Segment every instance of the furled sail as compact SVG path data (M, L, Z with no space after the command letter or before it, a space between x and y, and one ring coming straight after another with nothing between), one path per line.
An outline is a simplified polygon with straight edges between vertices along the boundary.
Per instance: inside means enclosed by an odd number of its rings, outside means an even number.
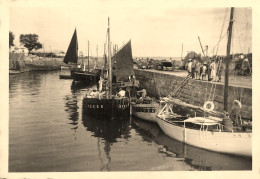
M75 30L70 43L65 56L63 62L67 64L70 62L73 63L77 63L78 59L78 44L77 35L76 28Z
M112 58L112 67L113 77L115 77L117 81L120 80L120 81L124 81L128 80L129 76L134 74L133 62L131 44L131 39L127 44L120 49Z

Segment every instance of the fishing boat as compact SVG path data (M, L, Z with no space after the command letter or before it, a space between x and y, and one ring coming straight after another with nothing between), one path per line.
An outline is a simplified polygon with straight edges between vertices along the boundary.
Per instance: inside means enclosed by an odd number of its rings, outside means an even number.
M107 32L108 42L107 44L108 48L108 61L109 65L108 72L108 78L106 81L105 88L103 88L103 83L100 83L99 89L94 90L83 98L83 106L84 110L87 114L96 116L97 118L108 119L114 119L119 117L123 115L124 114L129 114L129 98L124 96L125 95L115 95L112 91L112 67L110 44L110 33L109 18L108 20L108 28Z
M88 71L83 71L75 72L73 78L73 79L75 82L79 82L89 84L96 84L98 82L100 78L101 72L102 69L93 69L92 71L86 72Z
M233 127L231 120L227 114L228 113L223 113L222 117L213 117L211 113L207 113L213 110L212 107L213 106L211 102L206 102L204 106L204 111L206 112L206 115L201 117L193 117L181 116L178 114L173 112L172 105L175 102L169 97L165 99L166 104L157 116L157 122L160 127L165 134L177 140L190 145L208 150L235 155L252 157L252 131L250 125L245 124L240 127ZM227 47L225 80L224 103L224 110L227 111L228 87L229 60L230 58L230 48L232 32L233 14L234 8L231 8L230 19L228 31L228 40ZM203 108L199 109L203 110Z
M94 66L94 69L90 69L89 62L89 41L88 44L88 61L87 70L85 67L85 62L84 64L83 55L82 58L82 64L84 65L83 70L75 72L73 76L73 80L76 82L79 82L87 84L95 84L99 81L101 74L102 69L96 69Z
M134 65L132 54L131 41L130 39L126 44L122 46L119 50L115 52L111 59L112 63L111 62L112 68L112 78L113 86L116 88L122 88L124 89L129 88L133 90L139 88L139 82L136 78L135 80Z
M165 103L166 99L165 99L158 101L146 96L146 91L147 90L143 89L139 91L137 91L137 93L141 93L141 95L140 94L136 96L142 96L139 99L135 98L131 99L131 113L132 115L144 120L153 122L157 122L156 121L157 116L161 109L163 104ZM187 77L177 86L173 92L168 95L172 96L179 92L179 90L189 79L189 77Z
M60 79L73 79L73 76L76 71L80 71L81 69L82 68L78 68L77 64L78 60L78 44L76 28L73 34L72 38L69 45L65 56L63 60L64 63L68 65L69 66L61 66L61 74L59 75ZM69 72L69 74L65 74L65 72Z
M156 123L156 117L159 111L162 104L156 100L149 97L142 97L140 98L132 98L130 103L131 107L130 111L131 115L132 115L139 118L140 119L147 121L154 122Z
M157 104L152 101L144 100L140 100L142 101L131 102L131 114L134 116L147 121L154 122L156 123L157 110L159 106L157 102Z

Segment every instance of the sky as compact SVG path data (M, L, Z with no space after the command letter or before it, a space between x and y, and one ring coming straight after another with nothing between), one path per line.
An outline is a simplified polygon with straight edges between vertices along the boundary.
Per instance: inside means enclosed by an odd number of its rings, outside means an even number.
M208 44L208 54L211 55L215 54L222 55L226 54L227 32L230 14L230 8L226 7L203 7L175 6L169 1L161 1L165 3L158 3L146 0L140 1L112 0L82 1L54 1L39 1L21 0L19 1L11 1L9 11L9 25L10 29L15 35L15 45L19 45L19 38L20 34L34 33L39 35L39 41L43 43L46 51L62 50L66 52L75 28L77 29L79 49L85 56L87 53L88 40L90 44L90 56L102 56L104 51L104 43L106 42L107 20L110 16L110 37L112 44L116 44L120 47L131 39L133 56L156 57L176 57L185 56L188 51L194 51L198 53L202 53L198 37L199 36L204 50ZM234 18L233 37L231 52L236 53L243 53L252 52L252 8L235 8ZM223 38L219 44L218 52L216 46L220 40L221 30Z

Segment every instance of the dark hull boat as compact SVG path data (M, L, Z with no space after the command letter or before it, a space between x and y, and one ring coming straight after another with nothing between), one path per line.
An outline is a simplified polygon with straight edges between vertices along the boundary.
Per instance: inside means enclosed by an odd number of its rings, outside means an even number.
M69 67L63 67L62 66L61 71L67 71L67 73L63 72L63 74L60 74L59 77L61 79L73 79L76 72L80 72L80 69L76 67L71 67L73 66Z
M88 95L84 97L83 102L83 108L85 113L89 115L96 116L96 118L113 119L117 118L123 115L129 115L130 110L129 105L129 98L125 97L125 95L112 95L112 76L118 80L126 78L126 71L127 71L127 77L132 74L131 70L125 70L128 68L123 66L114 66L112 71L112 64L121 64L125 61L129 61L130 57L132 60L131 42L127 43L122 49L115 54L111 61L110 48L110 37L109 26L108 28L107 34L108 40L108 61L109 65L108 70L108 78L104 87L106 89L102 90L103 84L98 91L91 91L94 93ZM106 53L104 56L106 61ZM126 66L130 63L125 63ZM117 68L122 67L121 70ZM114 60L117 59L117 62ZM127 67L130 68L132 66Z
M86 72L82 71L76 72L74 73L73 78L75 82L79 82L87 84L96 84L99 80L101 75L101 71L103 70L99 69L95 69L91 72Z
M96 81L96 76L93 74L91 74L83 72L77 72L75 73L73 78L75 82L79 82L90 83L95 83Z
M59 78L62 79L72 79L74 78L70 75L61 75L63 74L59 75Z
M105 99L91 98L85 97L83 100L83 107L84 111L87 115L96 116L96 118L101 119L113 119L129 115L129 99L127 98L119 98Z
M74 81L77 82L88 84L96 84L99 80L101 75L102 69L96 69L94 66L94 69L90 69L89 62L89 41L88 44L88 63L87 70L84 68L86 67L84 61L82 57L82 59L83 69L80 71L74 73L73 78Z

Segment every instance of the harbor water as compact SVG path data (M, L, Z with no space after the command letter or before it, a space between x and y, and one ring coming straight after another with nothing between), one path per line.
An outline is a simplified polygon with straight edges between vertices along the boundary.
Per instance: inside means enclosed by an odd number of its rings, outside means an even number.
M99 120L93 118L84 113L82 109L82 98L94 87L74 84L72 80L65 80L59 79L59 71L52 72L26 72L21 74L9 76L9 172L55 172L96 171L182 171L205 170L252 170L252 159L236 156L211 152L184 144L168 137L161 131L157 124L144 121L131 117L124 117L117 120L109 121L105 119Z

